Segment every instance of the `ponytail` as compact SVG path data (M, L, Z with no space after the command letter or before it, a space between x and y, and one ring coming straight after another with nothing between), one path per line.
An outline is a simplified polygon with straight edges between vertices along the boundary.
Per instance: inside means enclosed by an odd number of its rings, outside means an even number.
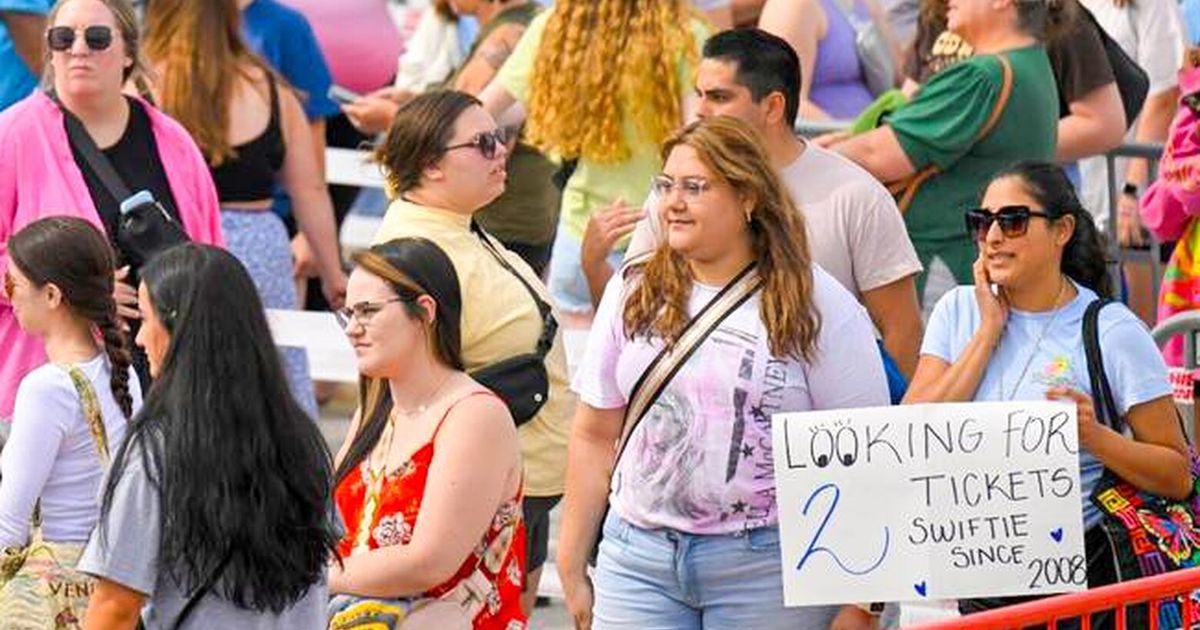
M133 399L129 389L129 372L132 362L132 358L127 336L120 325L116 310L115 302L111 302L111 307L100 320L95 323L101 334L104 349L110 363L110 386L115 400L127 420L133 417Z
M1012 177L1020 179L1026 190L1042 207L1051 218L1056 220L1066 216L1074 216L1075 226L1071 237L1064 249L1060 265L1063 273L1076 282L1090 289L1101 297L1110 298L1114 295L1111 277L1108 272L1106 239L1099 231L1091 214L1082 205L1071 182L1061 167L1056 164L1038 161L1024 161L1015 164L997 173L991 181Z

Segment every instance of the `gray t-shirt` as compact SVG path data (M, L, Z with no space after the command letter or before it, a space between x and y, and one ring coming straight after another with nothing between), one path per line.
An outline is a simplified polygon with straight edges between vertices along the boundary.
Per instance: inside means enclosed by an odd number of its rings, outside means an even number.
M162 520L159 497L144 469L140 452L131 451L123 473L116 487L110 511L94 531L77 568L84 573L109 580L148 596L141 616L148 630L172 628L189 596L157 561ZM198 604L180 630L198 630L202 628L235 628L242 630L325 629L326 623L327 584L323 581L311 587L305 597L278 616L270 612L257 612L239 608L210 591Z

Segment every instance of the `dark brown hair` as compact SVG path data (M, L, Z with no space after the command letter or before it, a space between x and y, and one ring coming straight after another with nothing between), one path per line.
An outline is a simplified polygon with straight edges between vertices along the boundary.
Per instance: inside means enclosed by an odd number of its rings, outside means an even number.
M481 106L481 102L474 96L456 90L438 90L419 95L402 106L399 110L382 144L375 149L374 160L384 167L388 186L397 196L419 186L424 170L435 163L445 154L445 148L452 138L455 124L462 113L474 106Z
M81 218L56 216L41 219L27 225L8 240L8 251L11 263L38 288L53 283L62 293L64 302L73 313L90 322L98 329L110 364L110 385L114 398L127 419L132 416L132 398L128 386L131 355L127 338L118 320L116 303L113 297L115 258L107 239L93 226Z

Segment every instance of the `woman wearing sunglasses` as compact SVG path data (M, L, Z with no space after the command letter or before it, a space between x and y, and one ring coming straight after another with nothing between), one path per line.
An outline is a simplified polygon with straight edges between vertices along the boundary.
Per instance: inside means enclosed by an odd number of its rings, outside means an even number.
M462 357L466 372L473 373L512 358L546 350L541 359L547 387L539 408L518 429L525 469L524 517L530 533L524 601L531 608L548 548L550 511L562 495L569 414L574 402L568 390L566 360L560 336L543 317L550 309L543 284L524 261L475 224L474 214L505 191L507 150L504 133L475 97L456 91L432 91L413 98L400 109L384 142L377 148L376 159L383 165L391 193L396 195L375 239L378 244L400 237L424 237L436 243L449 257L460 281L462 296Z
M123 86L143 76L136 16L126 0L59 0L49 14L46 42L49 53L44 82L48 90L37 92L0 114L0 245L23 226L48 215L80 216L100 228L115 242L121 202L105 184L76 142L68 136L65 115L75 116L129 191L147 190L194 241L223 244L216 196L207 167L187 131L141 98L122 94ZM0 296L0 420L12 414L14 396L20 377L46 360L39 341L19 331L10 303ZM121 317L137 320L136 297L133 285L118 281L115 292ZM130 256L117 246L117 266L127 265ZM136 276L137 269L119 271L118 280ZM0 272L8 264L0 247Z
M312 143L312 135L296 94L258 57L247 49L241 37L241 17L236 0L155 0L147 6L145 50L155 72L154 90L162 107L192 133L211 169L221 206L221 224L231 252L248 268L267 309L295 309L299 307L293 276L293 257L285 225L270 209L277 181L289 195L300 232L312 247L326 300L336 308L342 305L346 279L337 248L333 209ZM283 352L286 373L293 393L310 414L316 416L316 403L304 350L286 347Z
M361 378L358 413L338 460L335 499L347 531L337 550L342 563L331 566L330 588L337 596L331 607L331 628L349 628L341 620L380 602L362 598L450 603L472 627L500 630L523 626L527 616L519 600L524 582L525 528L520 509L522 475L517 433L507 408L497 397L463 372L461 321L462 298L454 265L442 250L424 238L404 238L375 246L355 259L358 265L349 280L347 298L351 305L337 314L356 352ZM420 627L457 628L461 625L427 624ZM403 607L402 601L382 604Z
M1113 304L1101 309L1098 328L1105 373L1112 387L1117 410L1132 429L1132 437L1117 433L1097 421L1082 332L1083 315L1089 304L1101 297L1111 297L1112 289L1105 265L1105 248L1089 212L1082 207L1069 180L1059 166L1040 162L1023 162L1000 172L985 189L980 208L966 212L967 229L980 248L973 269L975 285L955 288L938 302L926 329L921 358L904 402L1059 400L1077 405L1082 507L1088 557L1088 584L1093 587L1115 581L1110 554L1099 526L1102 515L1089 499L1104 467L1110 468L1144 492L1181 499L1191 492L1191 478L1185 440L1176 413L1164 362L1143 323L1123 305ZM960 608L967 612L1009 603L1009 599L961 601Z

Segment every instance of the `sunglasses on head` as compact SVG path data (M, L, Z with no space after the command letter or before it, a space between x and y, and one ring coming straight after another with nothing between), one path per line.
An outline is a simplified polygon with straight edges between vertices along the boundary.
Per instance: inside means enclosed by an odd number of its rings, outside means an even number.
M498 146L506 144L508 137L508 132L501 127L492 131L478 134L471 140L465 143L445 147L446 151L465 148L477 148L485 159L491 160L495 157Z
M998 223L1004 238L1014 238L1022 236L1027 232L1030 219L1036 217L1051 220L1055 218L1045 212L1035 211L1024 205L1010 205L998 208L994 212L986 208L979 208L968 210L965 214L965 219L967 230L975 239L980 241L985 240L993 222Z
M111 27L103 25L94 25L82 29L84 40L89 50L99 52L107 49L113 44L113 31ZM64 52L70 50L75 42L77 30L68 26L54 26L47 31L47 45L54 52Z

